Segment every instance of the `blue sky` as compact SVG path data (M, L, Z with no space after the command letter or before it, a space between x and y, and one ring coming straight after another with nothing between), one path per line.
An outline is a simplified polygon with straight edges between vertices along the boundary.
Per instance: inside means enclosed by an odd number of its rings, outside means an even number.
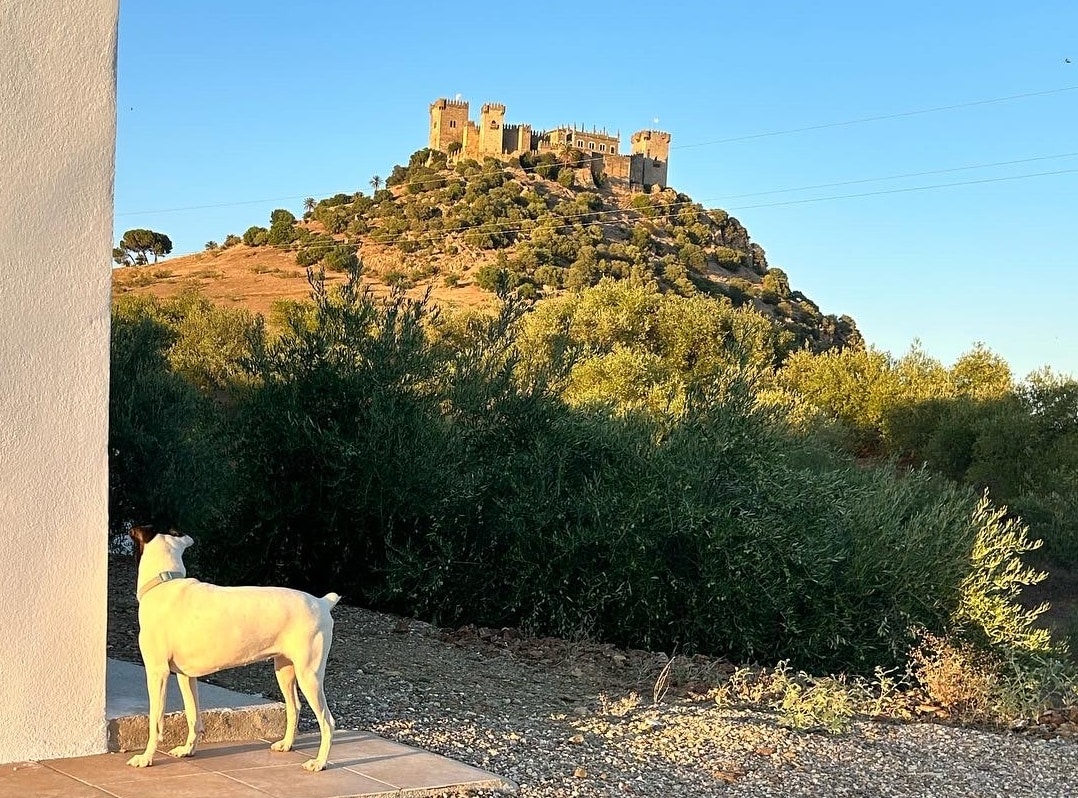
M429 103L441 96L469 99L475 117L482 102L505 102L508 120L545 128L571 123L620 130L625 146L633 130L654 126L671 132L670 184L706 206L729 209L798 288L828 312L853 316L869 343L898 355L919 338L925 351L949 364L979 340L1007 359L1018 377L1044 365L1078 376L1078 3L1068 0L1032 2L729 2L535 4L317 1L308 3L122 0L119 30L116 231L145 226L169 234L179 254L267 221L272 208L301 212L303 197L361 190L426 144Z

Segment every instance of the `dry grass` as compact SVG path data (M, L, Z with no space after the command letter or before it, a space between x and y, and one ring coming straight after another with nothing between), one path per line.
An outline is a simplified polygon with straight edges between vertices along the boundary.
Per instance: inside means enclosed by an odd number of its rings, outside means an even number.
M266 246L255 248L239 245L222 250L191 254L168 259L167 266L118 268L113 270L113 297L132 292L170 299L193 287L217 305L233 307L239 305L269 318L276 300L306 300L310 291L304 270L296 265L294 253ZM489 309L495 307L495 298L475 285L464 268L458 265L459 282L447 286L437 273L416 280L408 295L418 298L430 287L432 302L444 306ZM399 267L399 253L376 244L364 244L359 251L367 267L363 281L378 295L388 294L391 287L379 277ZM329 285L342 283L346 275L327 272L326 280Z
M919 643L910 653L912 672L931 703L941 708L950 716L972 723L990 722L996 717L995 707L1000 686L1000 662L969 644L955 642L923 631Z

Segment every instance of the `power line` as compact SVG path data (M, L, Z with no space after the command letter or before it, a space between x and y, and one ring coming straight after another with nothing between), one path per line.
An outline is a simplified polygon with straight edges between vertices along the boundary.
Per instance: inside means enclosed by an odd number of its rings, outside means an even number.
M775 207L874 196L931 190L950 187L992 183L1066 174L1078 173L1078 168L1052 171L972 180L913 187L897 188L877 191L816 198L809 198L734 207L729 210L743 210Z
M984 184L1067 174L1078 173L1077 168L980 179L891 189L886 190L748 205L729 208L734 211L757 209L893 194L925 191L969 185ZM675 209L649 216L635 208L621 208L555 216L554 232L571 228L578 222L584 225L597 225L601 227L620 225L622 220L605 221L604 217L616 214L637 212L644 222L665 219L671 219L679 215L684 206L698 206L700 202L672 202L665 207ZM443 240L450 235L474 232L497 234L515 234L532 232L536 229L535 220L528 220L530 224L513 226L502 222L485 222L414 236L404 233L384 240L375 238L370 239L375 243L391 246L403 241L420 244ZM289 246L288 251L329 249L347 242L335 240L321 244ZM703 214L709 213L706 209L700 209Z
M762 132L702 142L674 146L670 149L683 149L744 141L777 136L853 125L928 114L999 103L1034 97L1051 95L1078 90L1078 85L1059 88L966 102L909 111L871 116L793 128Z
M870 178L866 178L817 184L806 186L746 193L726 196L724 200L740 199L744 198L796 192L860 184L925 176L1028 163L1040 161L1078 157L1078 152L1073 152L1020 159L913 172Z
M965 102L949 105L819 124L787 129L762 132L704 142L676 145L670 149L687 149L804 132L941 112L1041 96L1048 96L1078 90L1078 85ZM116 217L170 213L259 204L270 202L281 202L306 198L309 194L253 200L246 200L153 210L124 211L115 213ZM486 172L480 172L476 177L511 172L509 167L499 166ZM597 154L574 162L578 164L589 164L603 159L605 155ZM409 181L417 185L423 185L446 179L443 177L435 177L427 180ZM527 174L550 165L536 165L531 167L521 167ZM315 195L329 195L331 192L316 192ZM1049 157L1067 157L1063 156L1044 156Z
M270 202L283 202L298 199L305 199L307 195L296 195L292 196L226 202L200 205L148 210L118 212L114 214L115 217L160 214L240 206L260 204Z
M960 166L933 170L927 170L876 177L824 183L811 185L729 195L719 198L704 198L702 200L677 203L681 205L707 202L723 202L736 199L804 191L924 176L1007 166L1042 161L1055 160L1078 157L1078 152L1072 152ZM157 214L250 205L304 198L311 195L295 195L287 197L280 197L154 210L118 213L114 215L118 217L123 216ZM506 167L496 171L486 172L461 177L465 182L470 178L488 176L502 172L512 174L514 169ZM430 180L414 181L420 185L437 182L446 182L448 178L441 176ZM523 171L534 171L534 167Z

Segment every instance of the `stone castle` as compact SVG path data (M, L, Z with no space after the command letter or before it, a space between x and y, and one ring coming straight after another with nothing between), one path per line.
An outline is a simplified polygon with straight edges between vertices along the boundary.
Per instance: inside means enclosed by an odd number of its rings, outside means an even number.
M506 105L488 102L482 106L478 124L469 120L469 102L440 98L430 105L429 148L445 152L452 157L474 158L516 156L527 154L558 153L566 147L578 148L588 154L593 173L628 184L629 189L647 191L654 187L663 188L667 186L668 159L671 134L656 130L643 130L633 133L630 140L631 153L619 154L620 136L593 129L589 132L571 125L537 132L528 124L505 124Z

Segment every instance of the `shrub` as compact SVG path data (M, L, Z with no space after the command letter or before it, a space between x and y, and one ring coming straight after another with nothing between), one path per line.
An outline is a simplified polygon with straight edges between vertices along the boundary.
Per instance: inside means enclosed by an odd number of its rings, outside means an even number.
M480 288L493 293L500 293L505 291L509 284L509 273L506 267L496 262L491 262L483 265L475 271L475 282Z
M271 224L266 237L266 243L273 246L284 247L293 242L298 236L295 226L295 216L290 212L284 209L276 209L271 214Z
M584 634L625 646L721 653L731 658L865 672L904 661L914 627L939 635L953 626L1026 658L1046 656L1011 605L1024 539L970 493L917 470L896 480L893 467L864 467L787 427L757 394L782 340L766 318L706 298L680 299L640 286L601 286L530 312L511 301L496 319L476 314L452 322L397 293L384 303L360 289L358 264L339 288L312 279L312 304L279 306L280 332L271 339L258 324L241 325L218 339L215 316L197 305L120 317L115 341L115 518L151 515L205 536L200 568L211 579L277 582L323 592L331 586L362 602L443 624L514 625L549 634ZM789 708L842 723L842 711L827 716L829 687L806 684ZM241 337L244 344L204 371L194 366ZM1054 672L1025 669L1021 685ZM524 286L503 263L493 271ZM191 359L179 357L189 330Z
M113 532L123 532L125 524L136 521L199 531L216 524L223 515L230 489L225 429L204 391L229 385L246 350L247 334L252 329L249 317L214 308L207 302L188 295L164 304L152 298L124 296L116 302L112 315L109 448L109 484L110 526Z
M322 261L324 268L329 271L342 272L347 273L359 268L359 260L355 248L349 245L338 244L326 251Z
M268 229L258 226L251 226L245 232L243 236L243 244L253 247L262 246L268 243Z

